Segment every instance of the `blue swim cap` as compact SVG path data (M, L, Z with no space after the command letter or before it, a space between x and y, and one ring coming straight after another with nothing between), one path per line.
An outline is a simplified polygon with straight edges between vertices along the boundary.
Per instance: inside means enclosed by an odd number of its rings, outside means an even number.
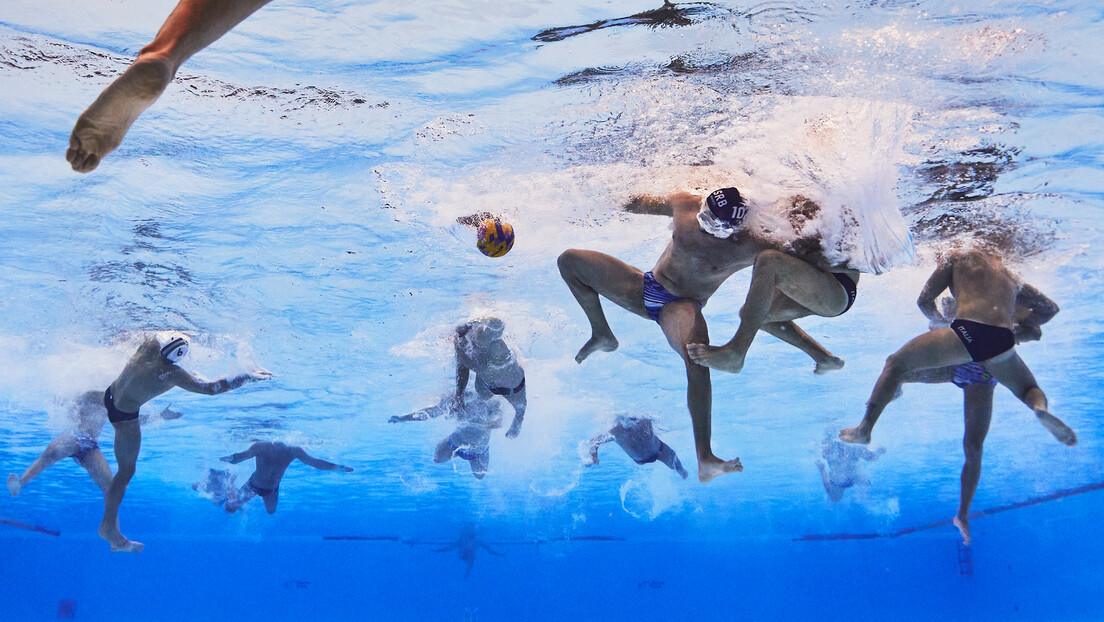
M706 199L706 203L711 213L719 219L728 223L734 227L739 227L746 213L746 203L736 188L723 188L714 191Z
M719 238L726 238L734 234L746 215L747 206L745 201L736 188L721 188L707 196L698 215L699 224L704 231Z

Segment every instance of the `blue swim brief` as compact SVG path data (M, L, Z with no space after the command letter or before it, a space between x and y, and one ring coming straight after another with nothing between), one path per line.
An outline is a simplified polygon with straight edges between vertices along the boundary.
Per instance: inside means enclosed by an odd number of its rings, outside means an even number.
M476 451L469 445L458 445L449 437L449 443L452 448L455 455L465 460L470 461L481 457L487 455L489 451L489 447L484 447L481 451Z
M996 385L997 381L980 363L972 362L956 366L953 374L952 383L959 388L964 388L971 385Z
M665 305L669 303L689 299L676 297L668 291L660 284L655 279L653 273L650 271L644 273L643 299L644 305L649 315L654 321L658 322L660 312ZM703 306L698 302L699 307Z
M94 449L98 449L98 445L97 441L88 435L83 433L78 433L74 435L79 447L76 450L71 456L79 465L83 466L83 460L88 453Z

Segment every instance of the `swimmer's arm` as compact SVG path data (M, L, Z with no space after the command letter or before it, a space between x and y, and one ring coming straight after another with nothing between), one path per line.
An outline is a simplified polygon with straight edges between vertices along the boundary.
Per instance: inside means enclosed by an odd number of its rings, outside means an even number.
M932 322L948 323L954 318L945 318L936 305L936 301L940 294L950 286L953 267L950 262L941 262L925 284L917 300L917 304L923 314Z
M468 367L462 363L458 353L456 367L456 389L455 396L459 399L463 394L469 382L470 371Z
M480 541L479 546L485 550L489 553L496 556L503 557L506 555L493 549L487 544Z
M193 375L182 368L173 366L171 379L176 386L190 392L208 395L217 395L240 387L245 384L270 379L273 375L266 370L260 369L231 378L223 378L211 381Z
M320 470L332 471L333 470L340 470L344 472L353 472L352 468L345 466L336 464L323 460L315 458L309 455L301 448L296 448L294 454L295 458L307 465Z
M220 457L220 461L227 462L231 464L237 464L241 462L255 457L257 453L256 450L256 443L248 449L242 452L236 453L229 456Z
M425 421L432 417L436 417L443 412L443 409L428 408L405 415L399 416L391 416L387 422L392 423L415 421ZM435 414L430 415L430 411L435 411Z
M524 388L520 393L511 396L507 398L516 411L511 425L505 434L506 438L516 438L519 434L524 418L527 405L526 392Z
M598 435L591 439L589 443L589 462L584 462L584 466L590 466L595 464L599 464L598 453L600 445L605 443L612 442L614 439L613 435L607 432Z
M646 195L636 195L629 198L629 202L625 204L623 209L627 212L636 214L651 215L674 216L674 207L669 198L662 198Z
M1059 311L1058 305L1030 284L1024 284L1017 297L1016 302L1017 306L1016 323L1028 327L1037 327L1051 320Z
M956 316L957 308L957 302L955 298L949 295L938 297L937 304L940 311L940 319L929 319L929 330L935 330L941 328L947 328Z

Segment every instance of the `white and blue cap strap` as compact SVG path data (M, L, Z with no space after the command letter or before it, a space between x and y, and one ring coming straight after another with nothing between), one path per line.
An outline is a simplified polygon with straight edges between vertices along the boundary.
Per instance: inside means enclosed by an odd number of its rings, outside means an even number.
M177 333L173 333L163 337L159 336L158 340L161 346L160 355L167 361L174 364L182 360L188 351L189 343L188 339L183 335Z
M736 188L722 188L710 193L704 200L698 215L699 224L704 231L719 238L727 238L734 234L743 221L747 211L747 204Z

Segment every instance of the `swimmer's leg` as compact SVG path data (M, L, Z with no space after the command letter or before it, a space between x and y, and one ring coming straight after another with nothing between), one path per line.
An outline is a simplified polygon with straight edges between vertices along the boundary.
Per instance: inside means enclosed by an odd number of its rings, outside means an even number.
M454 450L447 437L436 445L433 458L434 462L439 464L447 462L451 460L454 454Z
M966 545L972 544L969 522L969 509L976 491L980 477L982 462L983 445L991 423L994 386L981 384L964 387L964 405L965 431L963 442L965 461L961 474L960 504L953 522L960 532Z
M228 496L227 500L224 507L227 513L234 513L256 496L256 492L248 482L242 485L237 491Z
M269 515L274 514L277 508L279 492L278 484L272 493L262 498L267 512Z
M469 461L472 474L477 479L483 479L488 472L489 462L489 452L480 455Z
M746 301L740 313L741 323L736 333L728 343L719 347L696 343L690 350L692 358L698 363L717 370L737 373L742 370L746 354L757 332L770 320L794 319L798 316L771 318L772 307L776 306L776 298L781 295L789 299L794 307L803 309L806 314L832 316L841 313L846 307L849 298L832 275L807 262L774 250L765 250L756 257Z
M600 296L605 297L619 306L645 318L650 318L643 304L643 272L636 268L608 255L593 251L570 249L559 255L558 266L562 277L586 315L593 333L574 358L580 363L596 351L614 351L619 345L606 319L601 305Z
M113 479L113 475L110 467L103 453L98 449L91 449L85 455L81 462L81 466L88 472L93 481L103 492L106 495L111 485Z
M1076 433L1061 420L1050 413L1046 395L1038 386L1034 377L1030 370L1014 350L1009 353L985 361L985 367L999 382L1010 390L1027 406L1032 409L1040 423L1058 440L1069 447L1077 443Z
M96 168L101 159L117 147L136 118L156 100L171 81L179 67L191 56L212 43L270 0L181 0L166 20L152 42L141 50L133 64L118 78L106 88L77 121L72 132L66 158L76 172L88 172Z
M858 426L842 430L839 435L841 440L853 443L869 444L872 430L885 407L894 397L904 379L913 370L926 368L950 366L969 362L971 357L951 328L942 328L927 332L911 340L895 353L888 357L884 368L871 394L863 420Z
M762 325L761 330L779 339L784 342L794 346L811 357L815 361L814 373L820 375L826 374L827 372L841 369L844 365L844 360L834 355L806 333L792 321L783 322L768 322Z
M728 461L723 460L714 455L711 446L711 434L712 402L710 372L708 368L697 364L689 357L686 349L687 343L708 343L708 332L706 323L697 302L683 300L669 303L664 306L659 316L659 322L670 345L683 358L687 376L687 405L691 416L698 462L698 476L700 481L707 482L722 474L743 471L742 464L738 458Z
M73 454L78 448L78 444L74 435L70 432L66 432L53 439L43 452L21 476L10 474L7 479L7 486L12 497L17 496L23 487L48 467Z
M688 478L688 473L685 469L674 451L665 443L661 443L658 460L677 473L684 479Z
M118 521L118 512L128 485L136 470L136 462L140 451L141 439L140 425L138 420L113 423L115 430L114 450L118 469L105 495L105 512L98 531L99 536L111 543L111 551L139 552L145 547L142 543L128 540L120 533Z
M845 489L840 488L832 484L824 462L819 460L816 462L826 493L828 494L829 498L832 503L838 503L842 498Z
M949 366L945 367L916 369L908 372L902 377L902 383L916 383L933 384L952 383L954 376L955 366Z

